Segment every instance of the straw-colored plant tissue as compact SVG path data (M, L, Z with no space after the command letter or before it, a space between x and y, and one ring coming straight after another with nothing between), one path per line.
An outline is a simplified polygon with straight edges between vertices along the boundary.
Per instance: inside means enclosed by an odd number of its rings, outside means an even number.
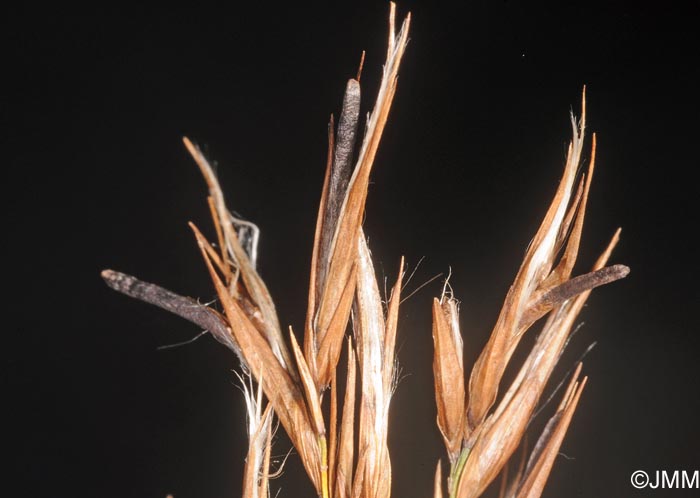
M247 409L249 447L244 472L242 496L252 498L270 497L271 449L276 421L285 429L319 497L325 498L389 498L393 472L388 444L390 403L396 382L395 353L404 260L398 263L396 280L387 303L383 303L362 223L371 171L396 90L398 70L408 41L410 14L395 31L395 6L391 3L387 54L378 93L363 130L359 132L361 96L359 76L348 81L337 127L332 117L328 130L328 157L311 258L307 310L301 345L292 329L283 330L272 297L256 268L257 226L232 214L209 161L197 145L185 137L184 144L199 167L208 186L214 238L212 243L194 224L190 225L218 297L218 305L206 305L128 275L106 269L101 275L111 288L191 320L236 354L242 370L240 377ZM579 363L550 419L528 457L509 480L503 471L520 445L580 311L592 289L625 276L629 270L621 265L605 266L619 237L619 229L589 273L573 277L594 166L595 135L586 174L577 180L585 137L585 95L579 121L572 116L573 135L560 185L509 290L492 334L467 377L457 302L446 281L442 294L432 302L434 353L433 362L437 425L445 444L450 470L443 478L442 463L437 463L434 497L477 498L502 473L501 497L517 498L540 496L586 382ZM503 385L504 374L523 335L541 318L545 318L542 329L510 385ZM344 347L348 365L338 366Z

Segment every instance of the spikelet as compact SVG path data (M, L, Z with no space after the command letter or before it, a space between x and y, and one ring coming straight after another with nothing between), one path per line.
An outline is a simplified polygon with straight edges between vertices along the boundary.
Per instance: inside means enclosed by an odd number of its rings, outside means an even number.
M396 280L385 309L377 286L377 277L362 226L370 175L396 89L398 71L408 40L410 13L396 33L394 3L390 4L387 54L376 100L360 139L360 72L347 82L337 128L333 116L328 127L328 158L314 236L303 343L299 343L290 326L288 340L282 332L274 302L256 267L258 227L231 214L212 166L199 148L186 137L183 143L199 167L207 185L216 243L210 243L194 224L190 224L219 301L221 311L130 276L106 269L101 275L111 288L184 317L207 331L237 355L243 370L242 383L246 405L249 442L242 489L244 498L269 497L270 460L274 419L287 431L319 498L390 498L392 470L388 444L390 405L396 381L395 349L404 264L401 259ZM522 441L554 368L570 336L575 321L592 289L626 276L630 269L621 265L605 266L619 238L619 229L589 273L573 277L594 166L595 135L587 174L576 180L583 149L585 125L585 92L581 121L572 120L573 134L561 182L543 221L527 251L489 339L467 378L457 300L446 289L432 304L434 353L433 368L438 425L451 464L448 474L438 461L434 477L434 498L474 498L481 495L505 467ZM503 472L501 498L533 498L540 497L587 380L579 363L554 414L550 418L530 454L511 479ZM497 400L503 376L524 333L545 316L543 328L514 379ZM343 379L338 376L338 365L344 342L347 350L347 368ZM352 337L346 335L352 318ZM346 388L340 400L340 385Z
M585 95L584 91L581 120L578 124L572 115L573 138L570 145L562 179L546 215L526 253L523 262L507 295L497 322L488 341L472 368L465 400L463 384L453 380L465 371L461 359L461 338L453 299L443 296L433 304L433 333L435 345L434 368L438 422L451 463L451 470L447 483L450 498L474 498L481 495L504 467L521 442L546 385L569 337L576 318L592 289L625 277L630 270L622 265L604 266L619 238L619 229L591 272L572 278L571 274L576 261L594 166L596 141L594 135L588 172L574 190L583 147L585 124ZM535 497L540 494L586 381L578 381L579 366L562 403L538 442L524 473L518 474L504 495ZM503 374L524 333L539 319L549 315L533 347L512 384L507 389L499 403L494 407Z

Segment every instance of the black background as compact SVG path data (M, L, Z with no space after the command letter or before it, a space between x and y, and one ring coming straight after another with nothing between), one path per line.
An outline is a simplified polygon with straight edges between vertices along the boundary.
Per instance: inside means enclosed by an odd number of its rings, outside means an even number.
M192 219L210 233L203 182L179 139L185 134L199 142L216 162L231 207L262 228L259 267L277 304L282 324L303 325L311 243L325 160L327 119L339 107L346 79L355 74L361 50L368 50L363 77L365 111L373 100L385 52L387 3L350 3L312 8L300 5L185 9L40 10L7 14L3 22L2 162L4 175L5 317L2 350L5 476L2 486L8 496L215 497L238 496L245 445L243 400L235 385L235 358L209 337L183 347L158 352L156 347L188 339L199 332L193 325L108 290L99 278L99 270L112 267L208 301L214 294L186 222ZM461 302L466 359L473 361L496 318L501 301L558 182L570 134L569 110L579 111L582 85L587 84L589 130L598 133L598 159L578 272L585 271L619 225L623 238L612 259L633 268L628 279L594 292L557 375L561 377L591 342L598 342L583 366L589 382L549 482L546 497L695 496L697 491L635 491L628 482L632 470L697 470L700 464L697 291L697 113L698 109L697 16L661 5L583 3L547 8L516 2L465 3L459 8L407 1L399 5L400 16L411 9L414 22L389 123L375 165L365 224L378 273L392 282L402 253L411 267L426 256L407 290L452 267L452 286ZM403 374L390 414L395 496L430 496L435 461L443 455L432 398L430 301L441 289L440 278L403 303L398 352ZM284 496L313 496L294 453L283 477L272 485ZM281 437L275 454L284 455L289 446Z

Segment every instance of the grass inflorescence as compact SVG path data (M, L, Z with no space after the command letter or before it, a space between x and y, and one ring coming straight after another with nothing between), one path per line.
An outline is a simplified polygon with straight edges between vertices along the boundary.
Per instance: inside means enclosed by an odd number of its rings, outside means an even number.
M307 312L301 344L293 330L283 331L272 297L256 268L257 226L232 215L211 164L197 145L185 137L184 142L206 180L215 237L211 243L194 224L190 225L218 297L217 309L122 273L106 270L101 275L112 288L180 315L203 328L238 357L247 412L249 446L245 464L242 495L247 498L270 496L271 450L276 419L288 435L319 498L386 498L391 495L392 469L388 444L390 403L397 380L395 352L404 262L399 261L395 283L386 304L382 300L370 252L362 227L370 175L396 90L398 70L408 42L410 14L396 32L394 4L390 8L387 56L374 106L359 139L361 93L359 77L348 80L337 127L332 116L328 129L328 159L316 225L310 269ZM459 306L446 281L443 293L432 302L434 351L433 366L438 428L445 443L449 472L438 462L435 475L434 497L477 498L502 474L501 497L520 498L540 496L587 380L578 364L559 403L527 458L516 456L554 368L568 340L577 316L593 288L624 277L629 270L621 265L605 266L620 236L618 230L589 273L573 277L594 167L595 135L586 174L577 179L585 137L585 94L579 121L572 116L573 135L559 188L510 288L491 336L467 376L459 318ZM546 317L542 329L510 385L504 385L503 376L523 335L538 321ZM506 472L512 459L522 462L510 478ZM343 349L348 363L338 367Z

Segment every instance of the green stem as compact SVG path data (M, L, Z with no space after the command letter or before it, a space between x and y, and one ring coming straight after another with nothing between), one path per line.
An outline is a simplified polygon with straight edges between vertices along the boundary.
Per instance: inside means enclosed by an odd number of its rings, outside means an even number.
M456 498L456 494L458 489L458 485L460 480L467 460L470 452L470 448L464 448L460 454L456 463L452 465L452 468L449 479L449 498Z

